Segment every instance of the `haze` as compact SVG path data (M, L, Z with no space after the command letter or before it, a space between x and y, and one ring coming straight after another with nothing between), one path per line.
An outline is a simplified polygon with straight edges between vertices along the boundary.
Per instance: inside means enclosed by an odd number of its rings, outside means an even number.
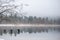
M32 16L45 17L60 17L60 0L16 0L16 4L20 4L21 3L30 5L28 6L24 6L23 11L23 12L27 12L27 16Z

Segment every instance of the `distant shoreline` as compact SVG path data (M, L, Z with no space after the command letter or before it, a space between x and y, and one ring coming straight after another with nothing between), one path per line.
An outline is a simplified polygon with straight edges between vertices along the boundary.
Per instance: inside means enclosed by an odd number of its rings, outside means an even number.
M51 27L55 27L59 26L60 28L60 25L56 24L0 24L0 28L2 26L9 26L16 27L14 26L21 27L28 27L26 26L31 27L29 26L34 27L45 27L43 26L48 27L48 26Z

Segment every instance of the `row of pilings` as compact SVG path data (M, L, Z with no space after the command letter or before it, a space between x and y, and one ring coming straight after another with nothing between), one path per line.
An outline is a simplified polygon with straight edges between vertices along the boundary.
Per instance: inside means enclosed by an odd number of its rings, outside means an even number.
M46 32L48 33L50 31L56 31L60 32L60 27L0 27L0 35L7 34L8 33L12 35L13 34L15 34L15 36L18 34L25 32L31 33L35 33L39 32L37 33Z

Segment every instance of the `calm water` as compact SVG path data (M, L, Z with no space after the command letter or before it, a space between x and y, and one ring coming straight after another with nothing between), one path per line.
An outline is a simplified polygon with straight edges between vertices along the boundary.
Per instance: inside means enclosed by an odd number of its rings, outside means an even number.
M60 32L56 31L49 31L51 32L46 33L48 32L35 33L33 33L29 34L28 32L26 33L22 32L24 33L17 34L17 36L14 36L14 34L10 35L9 33L5 34L4 33L1 37L0 35L0 40L2 39L7 40L60 40Z

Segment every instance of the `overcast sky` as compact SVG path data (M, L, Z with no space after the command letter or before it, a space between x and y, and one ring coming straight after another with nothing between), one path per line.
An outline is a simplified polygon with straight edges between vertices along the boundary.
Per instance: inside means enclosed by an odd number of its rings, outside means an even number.
M24 6L23 11L28 13L26 14L32 16L36 16L40 17L38 16L43 17L56 17L60 16L60 0L16 0L16 4L20 4L21 3L30 5L28 6Z

